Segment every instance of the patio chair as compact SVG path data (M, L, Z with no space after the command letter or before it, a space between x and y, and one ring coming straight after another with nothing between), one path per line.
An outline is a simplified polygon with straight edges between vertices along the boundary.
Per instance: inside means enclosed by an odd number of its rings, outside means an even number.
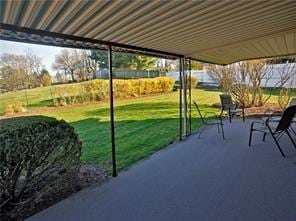
M245 123L245 114L243 105L241 105L241 108L238 108L238 103L234 103L230 94L222 94L221 96L220 94L221 107L222 105L221 115L221 117L224 112L227 112L227 114L229 118L230 124L231 122L233 117L239 115L239 114L243 116L243 120Z
M281 114L283 114L283 112L277 111L273 111L269 109L263 114L266 115L267 115L267 112L273 112L267 116L269 117L266 117L266 116L262 118L263 121L267 121L265 120L269 119L269 122L279 122L281 118ZM291 123L291 126L290 126L289 130L296 136L296 131L293 129L292 124L295 124L296 122L296 117L294 117ZM290 101L287 107L288 107L296 105L296 97L293 97Z
M203 125L203 126L199 132L199 138L207 125L208 126L217 125L218 131L219 134L220 132L220 128L221 126L222 138L225 139L224 134L223 124L221 116L218 116L218 119L209 121L209 117L208 119L207 116L209 113L215 113L213 112L207 112L203 115L200 110L199 107L195 101L193 101L193 103L199 116L200 116L201 121Z
M290 139L292 143L296 150L296 145L289 131L289 128L296 113L296 105L295 105L288 107L283 113L279 121L275 127L274 122L270 122L268 118L265 122L261 121L256 121L252 122L250 130L249 142L249 146L251 146L252 139L252 135L254 131L262 132L263 134L263 141L265 141L265 138L266 134L271 134L271 135L277 146L282 156L285 157L285 154L284 154L280 145L278 141L284 133L286 133ZM257 125L257 127L254 126Z

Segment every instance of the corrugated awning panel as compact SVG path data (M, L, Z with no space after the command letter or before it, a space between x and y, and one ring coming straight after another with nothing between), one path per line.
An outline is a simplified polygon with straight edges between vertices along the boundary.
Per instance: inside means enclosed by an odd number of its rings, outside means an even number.
M30 0L26 1L8 0L1 0L1 23L64 34L146 48L178 54L215 63L225 64L234 62L239 60L295 54L296 0L212 0L198 0L192 1L186 0L170 1L148 0L150 1L140 0L129 1L123 0L112 1L104 0L95 1L77 0Z

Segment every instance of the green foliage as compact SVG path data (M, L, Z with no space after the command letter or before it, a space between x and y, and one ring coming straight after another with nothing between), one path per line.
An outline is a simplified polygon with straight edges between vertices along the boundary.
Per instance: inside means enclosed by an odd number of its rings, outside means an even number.
M134 54L124 53L114 52L112 58L113 68L118 69L133 69L140 70L151 69L155 68L155 66L157 59L153 57L147 56L142 56ZM108 55L106 51L99 51L95 50L97 51L92 51L90 57L91 59L96 60L99 65L100 69L107 69L108 67Z
M75 171L80 164L81 149L82 145L72 127L68 125L65 121L59 121L53 118L41 116L33 116L29 117L23 117L1 120L0 137L0 166L1 170L0 177L0 185L1 189L0 196L0 204L1 218L15 219L24 207L33 206L48 190L61 182L68 182L63 175L70 170Z

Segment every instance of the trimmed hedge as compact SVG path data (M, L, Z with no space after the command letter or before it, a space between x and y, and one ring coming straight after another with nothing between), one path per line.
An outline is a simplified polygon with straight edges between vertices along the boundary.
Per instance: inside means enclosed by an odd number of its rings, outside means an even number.
M38 116L31 116L29 117L21 117L1 120L0 137L0 166L1 170L0 175L0 210L2 219L15 219L21 216L23 209L36 204L48 190L53 188L60 183L67 181L64 175L70 171L75 171L79 168L82 145L72 127L64 121L59 121L53 118Z
M91 101L98 101L108 99L109 95L109 80L95 79L97 80L93 80L74 85L67 85L56 88L54 92L56 98L54 102L55 106L72 104L77 103L81 103ZM117 80L113 80L113 84L114 96L117 98L126 98L144 95L149 95L154 94L171 92L173 90L174 80L170 78L166 77L156 77L158 78L146 79Z

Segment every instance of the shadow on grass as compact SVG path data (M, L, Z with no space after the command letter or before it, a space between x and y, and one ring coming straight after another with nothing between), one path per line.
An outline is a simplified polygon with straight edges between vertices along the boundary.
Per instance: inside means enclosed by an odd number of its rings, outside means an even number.
M171 143L177 141L179 129L179 118L159 118L157 119L129 120L115 121L115 130L116 154L118 170L122 170L126 169L138 161L149 156L154 153L162 149ZM103 165L110 173L111 165L111 149L110 126L110 122L108 121L102 122L95 118L86 119L70 123L75 129L79 136L83 144L83 150L82 161L85 163L94 163ZM193 130L195 130L200 126L200 122L198 118L193 118L192 120Z
M43 100L37 103L32 103L25 106L28 108L34 108L49 107L53 106L53 100L51 99L47 99L49 100Z
M140 102L142 103L125 104L127 105L121 104L115 104L115 113L125 112L132 113L136 113L141 114L141 112L152 111L160 111L158 112L168 111L168 113L177 113L176 110L178 110L179 106L177 102ZM109 113L109 107L105 108L100 108L96 110L87 111L87 114L101 116L99 115L104 114Z

